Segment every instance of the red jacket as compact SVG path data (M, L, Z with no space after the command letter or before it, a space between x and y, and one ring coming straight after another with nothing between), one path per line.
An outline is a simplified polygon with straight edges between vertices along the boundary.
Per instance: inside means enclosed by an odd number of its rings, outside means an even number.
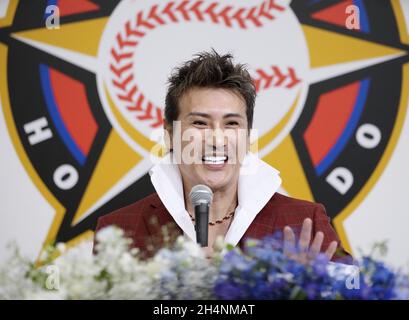
M272 235L276 232L281 232L285 226L290 226L298 237L304 219L311 218L313 222L313 235L318 231L324 232L324 239L322 251L325 251L331 241L336 240L339 244L338 250L332 260L347 263L352 263L352 258L342 247L340 241L331 225L323 205L287 197L276 192L265 206L257 215L241 239L238 245L242 248L246 238L253 238L260 239L268 235ZM99 218L96 231L110 225L115 225L123 229L126 235L133 240L133 246L140 249L142 256L147 257L152 256L156 250L163 245L163 238L160 226L169 225L173 230L171 239L175 239L178 235L182 235L183 231L178 227L156 193L154 193L126 207L117 210L112 213Z

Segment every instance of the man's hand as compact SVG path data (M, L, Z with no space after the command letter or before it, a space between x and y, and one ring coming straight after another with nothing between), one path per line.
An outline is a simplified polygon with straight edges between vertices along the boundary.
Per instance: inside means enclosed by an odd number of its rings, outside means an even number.
M285 254L289 257L301 263L306 263L314 259L316 255L320 253L322 244L324 239L324 234L320 231L317 232L310 246L310 244L312 233L312 220L308 218L303 221L299 242L297 247L296 242L295 235L292 229L288 225L284 229L284 244L283 249ZM337 241L332 241L325 252L325 254L328 258L330 261L336 251L337 247Z

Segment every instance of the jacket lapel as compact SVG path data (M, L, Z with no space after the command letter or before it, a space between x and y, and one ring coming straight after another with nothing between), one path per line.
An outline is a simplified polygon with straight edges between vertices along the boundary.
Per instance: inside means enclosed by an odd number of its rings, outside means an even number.
M151 198L148 209L143 214L143 218L149 234L152 238L153 237L163 236L162 226L167 226L172 232L174 236L178 236L183 234L182 230L175 224L174 220L165 207L161 201L158 195L155 193L154 197Z

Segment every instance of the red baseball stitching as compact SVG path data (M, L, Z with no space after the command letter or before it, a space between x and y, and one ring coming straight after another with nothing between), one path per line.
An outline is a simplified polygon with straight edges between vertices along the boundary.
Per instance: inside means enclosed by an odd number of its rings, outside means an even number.
M284 85L285 80L289 79L290 81L284 87L289 89L301 82L301 79L296 76L295 70L291 67L287 68L289 74L283 74L280 70L278 66L273 65L271 68L271 72L268 72L261 69L256 69L256 74L257 72L258 77L252 77L257 91L268 89L272 86L277 87Z
M163 125L162 109L146 99L143 93L139 91L138 87L135 83L129 88L130 84L135 80L133 74L126 75L133 67L132 57L134 49L147 32L167 23L164 17L174 23L196 19L202 22L207 15L213 23L223 24L227 27L235 26L245 30L251 25L258 27L263 27L263 21L276 19L272 12L283 12L285 8L275 3L275 0L267 0L259 5L248 8L234 8L230 6L222 6L217 2L212 2L203 8L203 0L185 0L176 5L172 0L161 10L158 10L158 5L153 5L145 16L143 10L137 13L134 28L130 21L126 22L123 34L118 33L116 37L116 43L119 50L112 47L110 52L113 60L109 65L113 75L112 83L120 93L116 94L121 101L129 102L127 109L133 112L138 112L136 118L142 121L153 121L149 126L155 128ZM268 88L272 85L277 87L283 84L286 79L290 77L290 82L285 87L290 88L300 82L293 68L288 68L288 75L283 74L277 66L272 66L272 73L268 73L260 69L256 70L258 77L254 78L257 91ZM277 81L273 82L276 77Z

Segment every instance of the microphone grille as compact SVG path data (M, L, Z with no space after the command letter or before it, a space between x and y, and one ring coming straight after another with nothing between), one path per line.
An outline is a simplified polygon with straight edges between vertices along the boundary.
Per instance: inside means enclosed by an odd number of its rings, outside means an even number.
M190 193L189 196L191 200L193 206L196 206L203 203L209 204L212 202L213 194L212 190L207 186L205 185L197 185L192 188Z

